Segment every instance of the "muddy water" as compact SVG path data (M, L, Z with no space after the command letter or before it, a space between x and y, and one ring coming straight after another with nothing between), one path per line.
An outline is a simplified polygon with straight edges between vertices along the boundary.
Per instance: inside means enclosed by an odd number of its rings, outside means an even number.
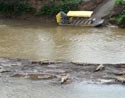
M27 21L5 20L1 20L0 23L0 57L22 58L25 58L39 60L59 60L80 62L99 63L125 63L125 31L124 29L112 28L94 28L74 27L62 27L48 22L38 21Z
M125 88L125 87L120 85L101 85L95 85L91 84L85 85L84 83L80 83L68 85L63 85L63 86L55 84L49 85L43 81L32 81L19 79L17 80L12 79L14 80L8 79L10 80L0 80L0 94L1 92L0 98L124 98L125 96L125 92L124 94Z
M93 28L71 27L61 27L51 23L45 22L31 21L33 22L27 21L5 20L1 20L0 23L0 57L23 58L33 59L40 60L57 60L72 61L76 61L94 63L125 63L124 58L125 60L125 34L123 29L111 28ZM2 78L1 76L0 81L0 98L56 98L123 98L125 97L124 90L125 92L125 87L120 85L98 85L82 83L74 83L67 85L62 85L62 87L59 83L51 81L33 81L25 79L20 79L10 78L6 76L6 77Z

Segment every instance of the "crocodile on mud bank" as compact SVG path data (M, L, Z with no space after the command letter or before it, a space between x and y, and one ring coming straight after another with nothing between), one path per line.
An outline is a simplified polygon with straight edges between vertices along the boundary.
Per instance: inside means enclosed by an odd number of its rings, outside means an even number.
M124 84L125 82L125 76L124 78L125 73L124 68L125 70L125 64L100 64L88 64L73 62L65 62L57 61L59 62L49 61L35 61L23 59L16 59L0 58L0 73L1 77L0 78L4 79L7 77L14 78L18 78L29 79L33 81L44 80L48 81L47 80L51 83L69 83L81 81L82 82L90 83L109 84Z

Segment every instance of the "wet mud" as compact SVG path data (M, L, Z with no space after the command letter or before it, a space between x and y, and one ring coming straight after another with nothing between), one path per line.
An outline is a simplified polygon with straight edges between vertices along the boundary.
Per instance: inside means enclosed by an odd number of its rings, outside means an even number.
M66 84L70 84L74 82L82 82L91 83L110 84L124 84L125 80L125 76L124 78L125 72L125 64L102 64L104 65L96 64L87 64L75 62L63 62L59 61L55 62L51 61L37 61L22 59L14 59L4 58L0 58L0 78L4 79L7 78L19 78L28 79L34 81L48 81L51 83ZM103 66L102 68L99 66Z

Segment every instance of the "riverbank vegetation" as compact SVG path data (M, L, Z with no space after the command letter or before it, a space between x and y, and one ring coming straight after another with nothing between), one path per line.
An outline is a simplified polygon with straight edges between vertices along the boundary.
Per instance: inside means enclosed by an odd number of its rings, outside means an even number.
M68 12L70 10L78 10L78 6L81 0L59 0L55 1L57 0L53 1L55 0L51 1L51 3L49 2L43 6L38 14L41 15L54 15L58 13L60 11Z
M12 0L14 1L8 0L0 0L0 13L7 16L18 15L20 15L33 12L34 11L33 7L24 0L20 0L20 3L19 0Z
M8 16L13 16L13 15L15 16L27 14L38 15L54 15L58 13L56 12L62 11L66 12L70 10L77 10L78 8L78 4L82 1L80 0L45 0L47 1L43 0L19 0L21 1L17 0L0 0L0 13L5 15Z
M112 22L115 23L121 27L125 27L125 0L116 0L115 2L115 6L113 12L112 16L113 14L113 17L111 19Z
M94 10L100 3L104 3L102 2L106 0L90 0L92 1L86 0L0 0L0 16L7 17L26 16L24 15L39 16L54 16L60 11L68 12L70 10ZM114 10L111 16L112 17L107 19L110 19L110 23L111 21L114 25L114 23L122 27L124 27L125 25L125 0L115 0L115 5Z

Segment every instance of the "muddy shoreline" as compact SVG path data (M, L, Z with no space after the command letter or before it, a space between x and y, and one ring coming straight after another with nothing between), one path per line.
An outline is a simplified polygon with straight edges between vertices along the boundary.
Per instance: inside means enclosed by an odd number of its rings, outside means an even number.
M101 64L90 64L71 62L66 62L56 61L58 62L50 61L37 61L22 59L14 59L4 58L0 58L0 78L4 79L5 78L16 78L29 79L33 81L48 81L51 83L57 83L61 84L61 79L67 75L68 75L67 80L63 83L66 84L70 84L74 82L81 82L92 83L97 84L95 83L104 84L124 84L124 77L125 73L124 68L125 70L125 64L103 64L104 68L105 69L96 71L96 68Z

